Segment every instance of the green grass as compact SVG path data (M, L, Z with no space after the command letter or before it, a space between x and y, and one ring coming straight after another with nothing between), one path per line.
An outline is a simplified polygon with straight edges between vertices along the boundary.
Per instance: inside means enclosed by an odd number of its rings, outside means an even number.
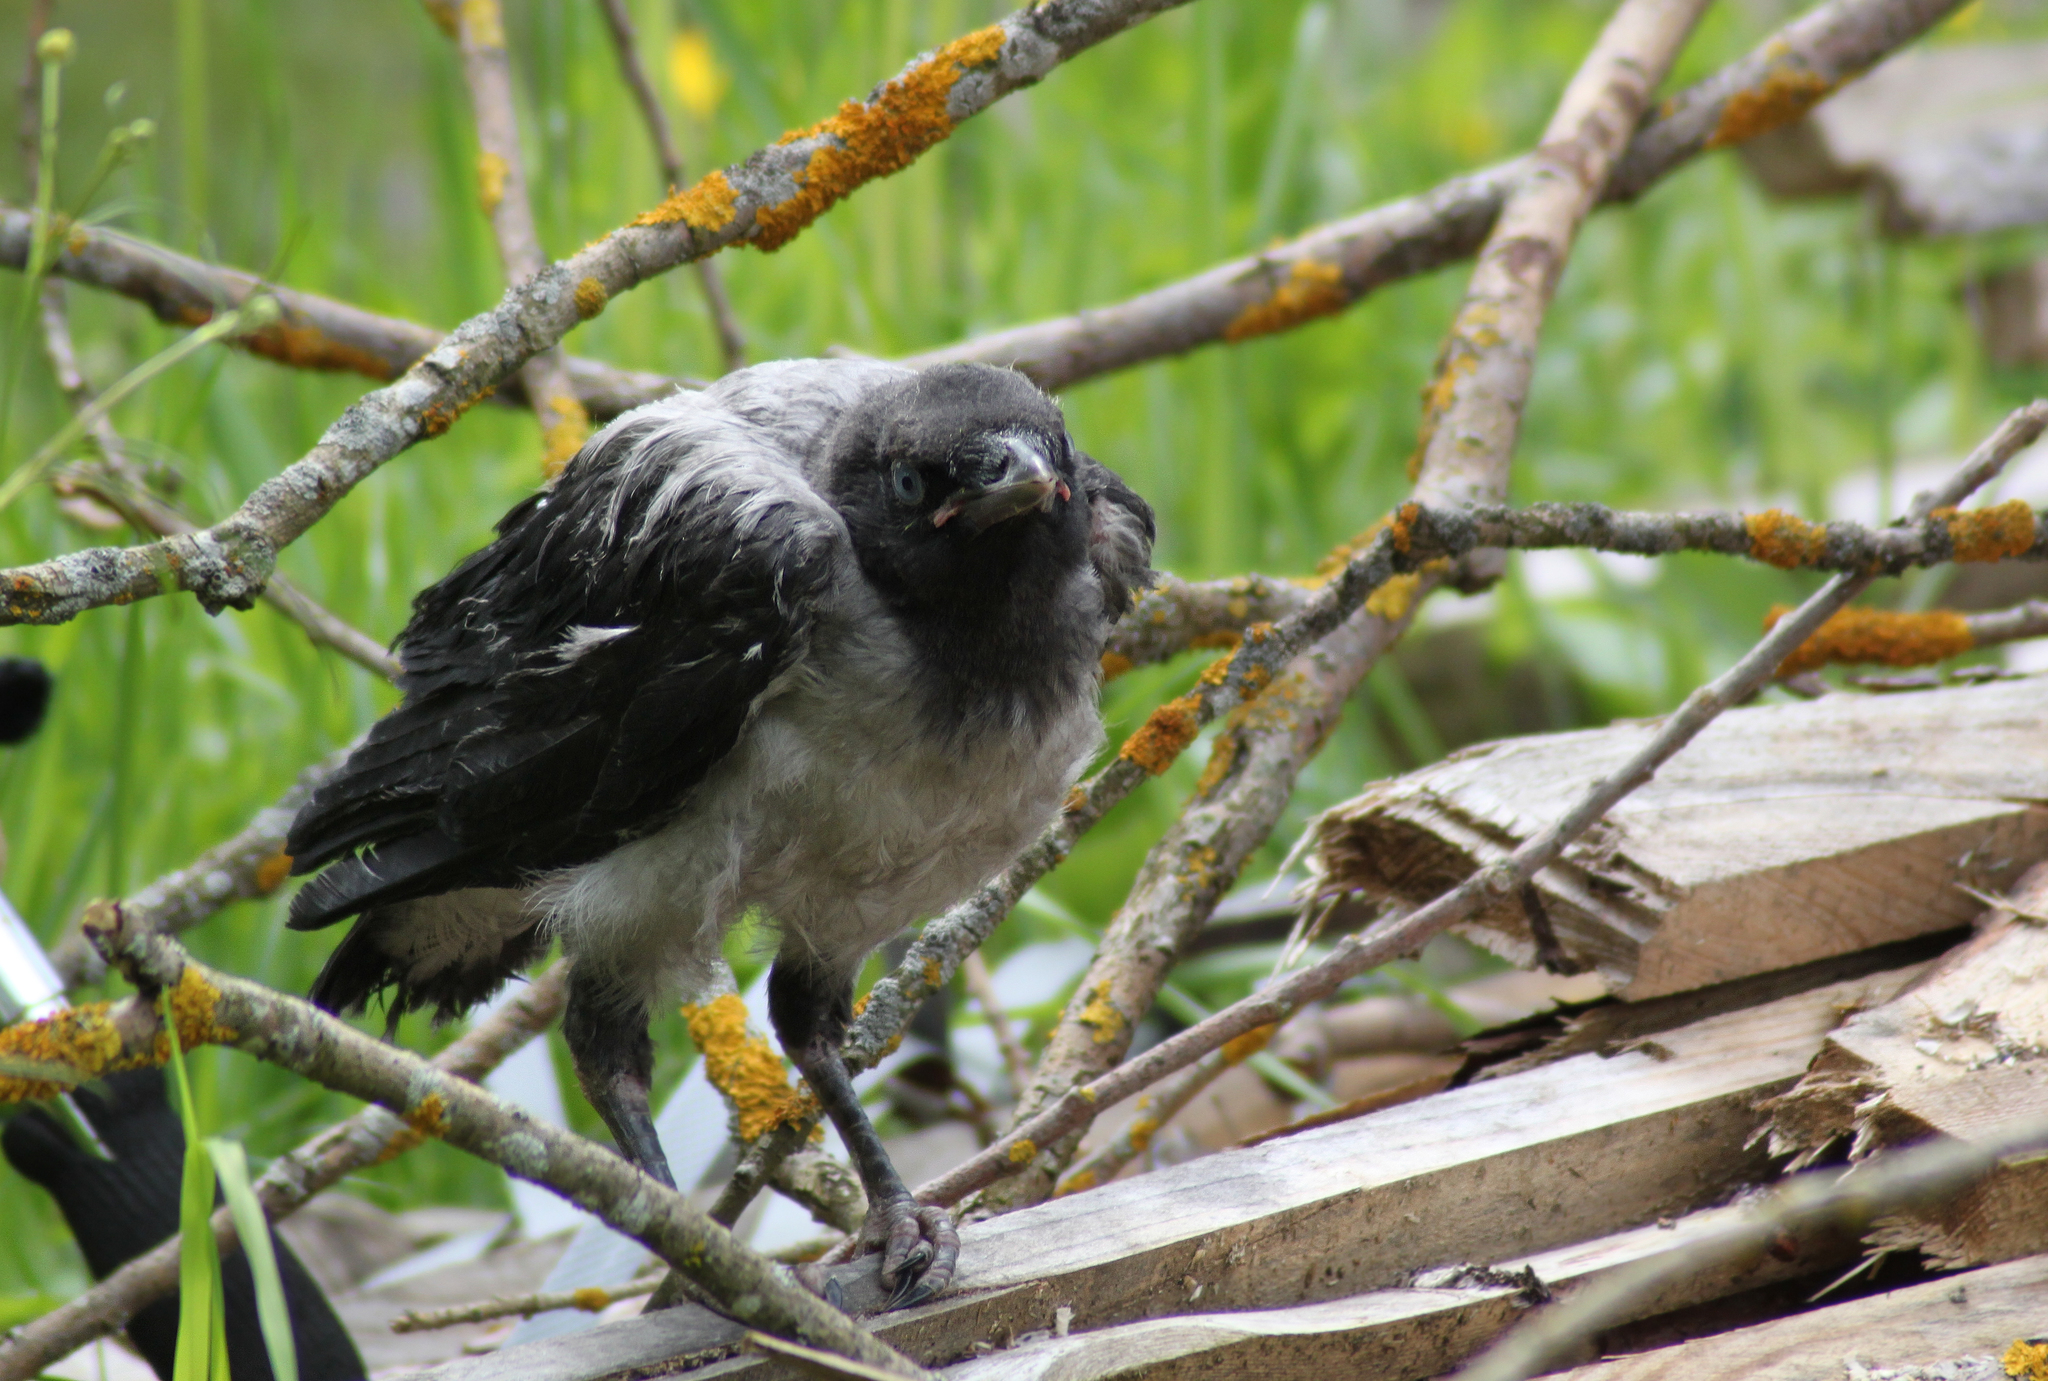
M1403 6L1204 0L1103 46L972 122L910 170L855 197L774 257L739 249L720 260L758 359L850 347L884 356L1122 297L1528 145L1607 8L1574 0L1455 0L1430 27ZM1515 499L1586 498L1650 508L1780 493L1811 507L1834 479L1885 459L1955 453L2048 380L1991 369L1980 356L1957 291L1966 274L2043 252L2038 232L1927 244L1882 244L1856 203L1770 204L1725 154L1588 225L1549 322L1514 479ZM163 133L102 191L95 213L142 233L378 309L449 326L493 302L501 279L475 196L474 143L454 52L411 0L181 0L176 6L59 7L80 43L65 77L57 204L86 181L108 129L146 115ZM392 702L391 691L264 609L210 619L187 599L96 612L58 629L0 629L0 652L41 656L60 678L48 728L0 761L7 894L51 938L90 896L128 891L219 840ZM1235 349L1213 349L1074 388L1064 399L1075 434L1161 510L1160 564L1190 575L1301 570L1403 495L1420 389L1465 279L1455 268L1386 290L1345 316ZM1766 606L1806 587L1782 573L1687 557L1650 582L1547 603L1532 599L1516 568L1479 626L1414 642L1361 693L1256 868L1270 870L1310 812L1471 737L1657 712L1746 647ZM969 0L635 0L650 67L664 88L666 37L685 24L707 29L732 84L708 123L671 109L692 168L739 157L1007 7ZM292 579L380 640L400 628L412 593L443 574L538 477L539 437L529 416L485 407L368 480L281 563ZM653 162L588 0L514 0L510 12L538 221L552 253L571 251L656 199ZM176 366L117 409L119 423L197 513L216 517L309 446L364 385L209 351ZM265 1159L350 1109L347 1101L238 1055L202 1050L189 1058L198 1120ZM691 275L677 272L621 298L568 344L621 365L707 375L718 353ZM1042 889L1049 900L1099 927L1200 770L1198 753L1123 806ZM45 1197L0 1170L0 1300L70 1294L85 1276ZM233 907L191 938L207 961L301 992L335 937L286 934L277 902ZM75 288L69 296L86 369L101 388L180 338L131 303ZM433 1144L356 1181L385 1203L500 1202L498 1174ZM31 456L66 420L32 336L0 345L21 366L0 472ZM0 514L0 562L12 564L92 543L34 489ZM1716 6L1681 65L1697 77L1759 39L1762 5ZM1190 662L1119 681L1105 701L1113 738L1193 675ZM1973 9L1942 41L2048 29L2040 10L2013 2ZM1243 991L1245 968L1214 964L1181 986L1211 1007ZM0 0L0 53L20 55L27 0ZM1007 925L995 951L1061 932L1041 915ZM674 1078L688 1049L677 1022L664 1026L661 1077ZM27 199L12 142L0 154L0 192ZM0 323L22 320L21 281L0 277ZM409 1020L401 1038L420 1049L446 1039Z

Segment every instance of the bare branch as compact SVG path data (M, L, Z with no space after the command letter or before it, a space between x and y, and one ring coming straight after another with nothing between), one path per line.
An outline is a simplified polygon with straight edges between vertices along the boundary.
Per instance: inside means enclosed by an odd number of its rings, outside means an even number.
M143 1308L177 1289L180 1237L175 1235L125 1264L89 1290L0 1339L0 1381L24 1381L90 1341L122 1328ZM271 1165L253 1186L267 1219L278 1222L354 1171L397 1155L424 1141L421 1135L385 1109L373 1106L322 1132ZM433 1066L460 1079L477 1080L554 1022L566 999L566 964L559 962L433 1059ZM209 1224L223 1253L237 1249L239 1238L228 1209L221 1208Z
M1294 328L1344 310L1386 284L1433 271L1476 253L1530 160L1523 158L1453 179L1433 189L1306 232L1287 244L1218 265L1190 278L1113 305L997 332L909 358L914 365L966 359L1014 366L1048 389L1059 389L1127 367L1219 342L1235 343ZM1962 5L1963 0L1828 0L1779 31L1749 55L1673 98L1636 132L1602 194L1605 202L1628 201L1703 151L1742 142L1797 118L1834 89L1916 38Z
M304 533L361 480L407 447L442 432L534 355L604 308L611 297L661 273L743 241L768 251L782 246L858 185L900 170L966 120L1010 92L1035 83L1063 61L1185 0L1045 0L919 58L861 102L844 102L836 115L701 180L628 224L509 288L497 306L463 324L395 383L364 396L334 423L313 450L252 493L235 515L203 531L134 548L95 548L0 573L0 624L65 622L91 607L190 590L208 611L247 607L269 578L279 550Z
M650 1275L610 1289L588 1286L572 1290L537 1292L433 1310L408 1310L389 1324L393 1333L412 1333L512 1317L529 1318L536 1314L572 1308L599 1314L617 1301L641 1297L652 1292L662 1277Z
M77 224L68 226L47 271L56 277L124 295L149 307L161 322L182 327L202 326L221 312L236 310L260 291L277 299L281 315L270 325L229 339L237 347L295 368L356 373L381 381L395 379L447 338L444 332L422 324L376 314L333 299L272 284L244 270L216 266L144 240L107 229ZM603 420L697 382L620 369L571 356L567 362L576 393L592 417ZM0 266L22 271L28 262L32 213L0 203ZM525 392L515 376L504 381L493 396L493 402L524 407Z
M1773 630L1731 669L1688 697L1621 770L1596 785L1555 824L1396 923L1344 938L1326 959L1275 981L1257 993L1189 1028L1083 1086L1074 1086L975 1157L917 1191L921 1202L943 1204L1047 1160L1047 1151L1104 1109L1261 1027L1275 1024L1334 991L1351 977L1414 951L1440 931L1513 894L1626 795L1644 783L1723 710L1754 693L1793 649L1877 576L1858 572L1836 576ZM2041 400L2013 412L1942 489L1914 500L1911 522L1954 504L2048 429L2048 400Z
M672 192L685 185L684 165L665 112L648 79L638 51L635 29L624 0L598 0L619 59L623 78L632 93L649 133L664 187ZM745 367L747 343L716 264L707 258L693 265L717 334L727 372Z
M547 264L534 221L518 133L510 61L500 0L467 0L454 7L427 2L426 9L439 25L453 25L479 142L478 191L508 282L520 283L540 272ZM518 376L543 434L543 472L557 475L590 435L589 416L572 390L563 350L557 345L538 351L519 368Z

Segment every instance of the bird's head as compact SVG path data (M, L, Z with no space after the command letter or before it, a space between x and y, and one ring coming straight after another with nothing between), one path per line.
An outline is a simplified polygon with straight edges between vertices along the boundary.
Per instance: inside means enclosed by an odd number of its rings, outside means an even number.
M933 366L871 397L847 415L834 438L826 483L830 498L849 526L863 569L892 599L909 604L948 604L1026 582L1056 583L1061 574L1080 570L1087 560L1089 525L1086 495L1079 492L1074 449L1057 405L1020 374L982 365Z

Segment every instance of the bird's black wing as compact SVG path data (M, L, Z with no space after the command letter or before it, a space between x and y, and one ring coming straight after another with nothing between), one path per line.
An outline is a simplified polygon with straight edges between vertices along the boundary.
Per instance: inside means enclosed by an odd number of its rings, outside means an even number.
M741 420L715 409L680 404L636 414L593 441L550 490L521 503L500 523L496 539L419 597L398 645L405 698L298 815L286 844L296 873L325 869L293 899L290 925L308 930L384 906L461 889L513 887L538 873L588 862L669 820L709 769L732 748L762 695L803 656L814 601L845 541L844 526L778 448L763 447ZM335 959L356 971L315 988L324 1005L357 1006L368 988L407 977L377 955ZM344 948L373 943L361 923Z

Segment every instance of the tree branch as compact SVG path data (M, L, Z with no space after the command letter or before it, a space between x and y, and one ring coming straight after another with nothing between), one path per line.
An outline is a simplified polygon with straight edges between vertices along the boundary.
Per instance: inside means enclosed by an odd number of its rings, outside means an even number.
M1316 228L1281 246L1220 264L1190 278L1109 306L996 332L908 358L913 365L962 360L1011 365L1053 391L1111 372L1218 342L1236 343L1292 328L1341 312L1382 286L1432 271L1475 254L1531 160L1525 157L1452 179L1437 188ZM1745 141L1798 118L1829 93L1917 37L1961 6L1963 0L1828 0L1782 29L1746 57L1674 97L1636 132L1602 194L1604 202L1627 202L1701 152Z
M141 1310L177 1288L180 1236L175 1235L126 1263L95 1286L56 1309L0 1337L0 1381L25 1381L94 1339L121 1329ZM354 1171L387 1160L423 1142L420 1134L385 1109L373 1106L322 1132L271 1165L253 1186L268 1221L279 1221ZM566 999L566 964L559 962L433 1059L434 1067L460 1079L478 1080L557 1019ZM236 1249L240 1241L228 1209L221 1208L209 1223L222 1253Z
M620 62L622 77L633 96L648 130L665 191L673 192L685 186L684 165L665 112L648 79L639 56L635 31L625 0L598 0ZM699 260L692 266L713 322L727 372L745 367L747 343L715 261Z
M921 1202L944 1204L1045 1162L1045 1148L1071 1136L1104 1109L1261 1027L1276 1025L1358 974L1418 949L1434 935L1515 892L1625 796L1651 778L1657 769L1725 709L1754 693L1792 650L1876 577L1873 573L1838 574L1724 674L1687 697L1622 769L1597 784L1556 823L1527 841L1511 855L1479 870L1455 888L1391 925L1348 936L1318 964L1296 971L1087 1083L1071 1087L975 1157L916 1191ZM2039 400L2012 413L1941 490L1915 499L1912 522L1955 504L2048 429L2048 400Z
M781 247L858 185L902 169L965 120L1088 48L1186 0L1045 0L920 58L860 102L845 102L837 114L708 176L629 223L509 289L496 307L467 321L394 383L364 396L334 423L313 450L252 493L235 515L205 530L134 548L96 548L0 572L0 624L65 622L90 608L186 589L210 612L247 607L270 577L279 550L304 533L360 481L410 445L440 433L538 352L551 346L615 295L670 269L743 241L767 251Z
M120 294L144 304L164 323L188 328L204 325L217 314L239 308L260 291L278 300L281 315L269 325L228 339L230 344L291 367L361 374L380 381L394 380L446 339L446 332L414 322L383 316L337 300L272 284L247 271L213 265L139 238L103 228L74 224L67 227L47 272L70 281ZM577 395L593 418L605 419L698 382L621 369L571 356L567 362ZM31 238L31 212L0 203L0 268L25 269ZM503 381L491 401L524 407L524 389L515 376Z

